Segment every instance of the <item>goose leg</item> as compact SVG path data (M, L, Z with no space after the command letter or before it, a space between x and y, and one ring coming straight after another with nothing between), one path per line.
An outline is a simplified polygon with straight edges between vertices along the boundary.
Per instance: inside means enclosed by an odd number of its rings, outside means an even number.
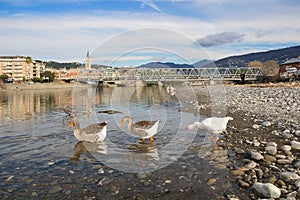
M141 144L142 142L144 145L145 142L143 137L141 140Z
M153 137L151 136L149 139L151 144L153 141Z
M213 133L210 133L210 136L209 138L212 142L213 140Z
M216 145L218 143L219 137L218 138L218 133L216 133Z

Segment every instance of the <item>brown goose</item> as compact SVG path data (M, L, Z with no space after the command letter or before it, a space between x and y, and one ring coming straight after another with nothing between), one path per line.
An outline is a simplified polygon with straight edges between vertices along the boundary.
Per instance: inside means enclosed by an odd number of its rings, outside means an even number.
M140 121L133 123L133 121L132 117L128 116L125 116L121 121L120 126L124 126L125 123L128 122L128 128L129 132L136 136L140 136L142 139L142 143L144 143L144 140L148 138L149 138L151 144L153 141L153 136L157 133L158 129L159 120L153 121Z
M97 124L93 124L89 125L86 127L81 129L80 124L78 120L71 116L71 120L68 124L69 128L70 126L74 126L74 136L75 136L77 140L81 141L92 142L97 142L102 141L106 138L107 130L107 124L108 123L104 122Z

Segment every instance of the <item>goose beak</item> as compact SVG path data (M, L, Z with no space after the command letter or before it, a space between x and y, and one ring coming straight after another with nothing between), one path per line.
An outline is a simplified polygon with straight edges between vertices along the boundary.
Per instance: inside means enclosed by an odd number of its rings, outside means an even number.
M68 123L68 127L74 126L73 125L73 123L71 121Z

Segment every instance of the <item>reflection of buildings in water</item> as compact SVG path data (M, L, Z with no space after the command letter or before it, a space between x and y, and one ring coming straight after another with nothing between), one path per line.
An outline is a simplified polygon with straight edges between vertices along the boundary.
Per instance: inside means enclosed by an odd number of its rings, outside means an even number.
M0 115L2 120L28 120L34 117L41 117L43 113L46 115L46 110L53 107L57 107L63 103L68 103L69 100L65 97L71 95L71 90L51 90L47 91L35 90L33 91L8 91L1 93Z
M96 143L83 142L81 141L77 143L74 148L74 156L70 157L70 161L71 160L75 162L79 161L81 156L83 153L87 153L88 155L88 157L95 158L93 155L94 154L99 154L106 155L107 153L107 146L105 141L100 142Z
M133 102L143 103L148 105L159 104L167 102L169 100L170 96L171 95L167 94L165 90L161 90L158 86L150 86L146 87L121 87L107 88L103 88L103 91L102 102L116 104L127 102L128 102L135 103Z
M159 161L158 149L157 148L154 144L133 144L129 146L128 149L129 150L127 154L125 154L122 156L123 160L132 161L136 161L134 162L141 161Z

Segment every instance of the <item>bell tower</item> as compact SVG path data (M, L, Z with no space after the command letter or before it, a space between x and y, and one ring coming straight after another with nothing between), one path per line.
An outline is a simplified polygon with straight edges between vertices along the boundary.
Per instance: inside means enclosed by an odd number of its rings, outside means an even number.
M85 66L85 70L91 70L91 61L89 51L87 51L86 59Z

